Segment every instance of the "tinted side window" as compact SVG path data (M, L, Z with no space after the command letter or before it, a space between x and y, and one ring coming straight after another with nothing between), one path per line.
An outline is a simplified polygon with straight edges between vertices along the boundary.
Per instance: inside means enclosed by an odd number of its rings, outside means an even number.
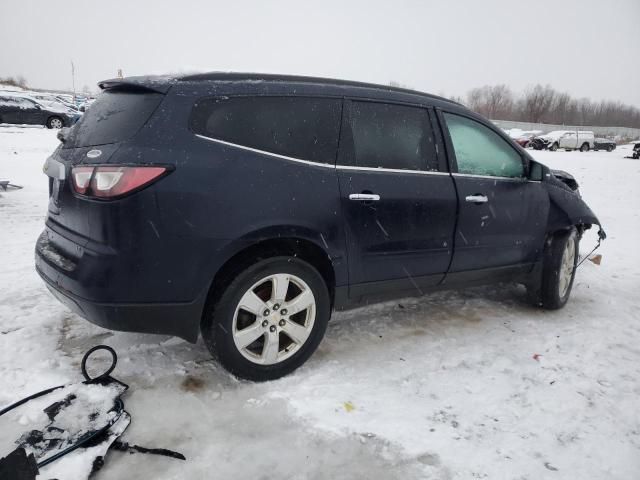
M352 158L346 160L351 164L362 167L419 170L438 170L438 165L435 148L434 137L427 110L422 108L380 103L352 101L350 118L353 146Z
M480 123L459 115L444 113L445 119L454 148L459 173L504 177L521 177L525 174L520 154L497 134Z
M192 113L191 128L195 133L216 139L281 155L317 162L334 164L336 156L340 123L342 101L338 99L302 97L256 97L213 98L200 100L195 105Z

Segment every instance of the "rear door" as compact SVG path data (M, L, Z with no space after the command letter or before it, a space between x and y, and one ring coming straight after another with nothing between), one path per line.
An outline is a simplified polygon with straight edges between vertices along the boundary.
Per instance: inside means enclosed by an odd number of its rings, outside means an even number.
M472 118L458 114L443 112L439 117L445 125L447 148L459 197L459 215L455 238L455 251L450 269L451 273L477 271L477 278L492 274L491 270L511 266L527 266L537 259L543 246L549 204L548 195L540 183L527 179L524 158L514 146L492 129Z
M15 103L10 98L4 97L0 97L0 123L11 123L11 117L12 113L15 108Z
M341 201L348 246L350 294L354 296L380 293L391 290L419 291L421 287L439 283L448 269L452 253L451 247L456 215L456 194L452 178L440 162L438 154L438 137L434 133L428 109L415 106L357 100L345 101L338 163L337 167L341 196Z

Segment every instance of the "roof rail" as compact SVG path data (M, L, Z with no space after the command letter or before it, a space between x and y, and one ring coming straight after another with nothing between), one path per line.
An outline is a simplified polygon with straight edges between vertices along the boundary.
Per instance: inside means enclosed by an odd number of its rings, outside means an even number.
M294 82L337 85L376 89L422 96L460 105L458 102L439 96L415 90L385 85L355 81L334 79L318 77L276 74L252 73L230 72L214 72L191 74L179 77L175 77L177 81L259 81L282 82Z

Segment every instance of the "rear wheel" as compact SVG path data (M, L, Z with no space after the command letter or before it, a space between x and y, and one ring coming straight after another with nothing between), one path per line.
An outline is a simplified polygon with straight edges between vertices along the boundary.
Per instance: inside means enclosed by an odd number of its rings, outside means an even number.
M558 309L563 307L568 301L574 281L579 249L579 239L577 230L573 228L567 231L559 233L553 236L546 248L543 262L542 275L539 294L539 305L546 309Z
M330 300L327 287L320 273L308 263L293 257L275 257L258 262L245 270L229 283L217 302L209 309L202 328L203 337L210 351L228 371L240 377L251 380L260 381L275 379L290 373L304 363L316 349L324 335L330 315Z
M609 145L607 148L607 152L612 152L614 148L612 145Z
M48 119L46 124L47 128L52 129L61 129L63 126L63 122L61 118L56 116L53 116Z
M552 151L556 151L557 150L559 146L557 142L554 142L549 149Z
M589 151L589 144L587 143L583 143L580 148L580 151L583 152Z

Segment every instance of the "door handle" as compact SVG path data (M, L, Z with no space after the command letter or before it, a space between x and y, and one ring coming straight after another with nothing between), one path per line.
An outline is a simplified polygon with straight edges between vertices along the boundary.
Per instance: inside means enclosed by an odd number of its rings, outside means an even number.
M465 200L468 202L473 203L479 204L480 203L485 203L489 202L487 196L479 194L474 194L476 195L472 195L466 196Z
M353 201L379 201L380 199L380 195L376 194L362 193L351 193L353 194L349 194L349 199Z

